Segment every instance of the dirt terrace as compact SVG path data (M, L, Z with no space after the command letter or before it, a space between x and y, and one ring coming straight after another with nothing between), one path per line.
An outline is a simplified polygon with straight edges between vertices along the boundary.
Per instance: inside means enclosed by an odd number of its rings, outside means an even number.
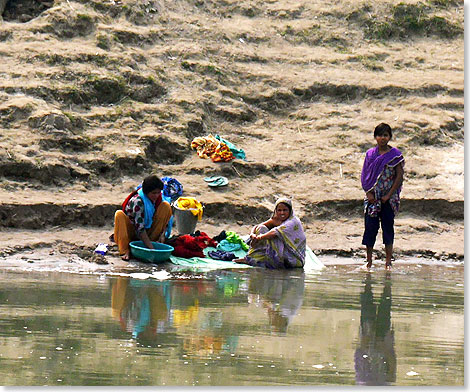
M397 221L396 254L464 259L464 84L463 43L464 3L452 0L366 2L357 0L297 1L284 0L218 1L205 0L47 1L6 1L0 25L0 210L3 254L10 254L26 248L63 246L71 252L91 254L97 242L106 242L115 209L131 189L149 172L176 178L184 185L185 195L198 198L207 206L200 227L213 236L228 228L246 233L254 222L267 217L277 196L292 196L297 213L305 224L309 244L316 252L363 256L360 243L362 233L360 171L365 151L373 145L373 127L385 120L395 129L392 144L403 151L406 161L402 209ZM246 151L247 159L218 164L198 158L190 146L193 137L217 133ZM226 188L210 189L202 178L212 174L226 175L230 182Z

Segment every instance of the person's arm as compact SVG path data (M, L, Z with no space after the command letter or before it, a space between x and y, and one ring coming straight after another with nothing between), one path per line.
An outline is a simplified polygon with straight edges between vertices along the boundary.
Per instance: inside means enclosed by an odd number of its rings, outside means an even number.
M135 231L139 239L142 240L147 248L153 249L153 246L149 238L144 225L145 218L144 213L145 210L143 200L138 196L132 199L131 199L129 207L130 209L130 215L132 219L134 225Z
M373 190L366 192L366 196L369 202L370 203L374 203L376 201L375 198L375 194L374 190Z
M254 226L250 234L251 241L251 245L253 246L260 240L260 236L256 234L256 231L259 226L262 225L266 226L270 230L277 226L276 225L272 218L258 225Z
M257 228L262 225L266 226L268 229L272 229L275 225L273 222L273 220L272 218L268 220L259 224L254 226L251 231L250 233L250 237L251 235L255 235L256 233Z
M403 166L401 163L396 166L396 176L391 188L387 194L381 198L381 201L385 203L402 184L403 180L404 172Z
M153 245L149 238L147 233L146 230L143 230L140 234L140 238L144 243L146 247L150 249L154 249Z
M254 239L257 241L265 240L274 238L277 236L277 232L273 229L271 229L271 230L261 235L256 235Z

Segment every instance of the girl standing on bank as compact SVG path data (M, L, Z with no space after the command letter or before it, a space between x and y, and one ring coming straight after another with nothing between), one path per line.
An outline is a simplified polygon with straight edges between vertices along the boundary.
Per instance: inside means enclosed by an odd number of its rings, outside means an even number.
M364 201L365 227L362 244L366 246L367 258L367 268L372 267L372 253L380 223L382 227L382 234L386 255L386 268L391 269L392 261L394 234L394 217L398 214L400 201L400 194L404 173L404 159L399 149L387 145L392 137L392 129L388 124L382 123L374 129L374 135L377 145L367 151L361 175L361 183L366 195Z

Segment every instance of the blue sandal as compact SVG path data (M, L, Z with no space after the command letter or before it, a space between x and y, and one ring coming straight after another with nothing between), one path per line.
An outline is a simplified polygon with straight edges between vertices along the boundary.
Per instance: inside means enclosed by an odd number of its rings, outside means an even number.
M207 184L211 187L219 187L226 186L228 183L228 179L225 177L219 177L214 181L210 182Z
M206 182L213 182L221 178L221 176L208 176L210 177L205 177L204 180Z

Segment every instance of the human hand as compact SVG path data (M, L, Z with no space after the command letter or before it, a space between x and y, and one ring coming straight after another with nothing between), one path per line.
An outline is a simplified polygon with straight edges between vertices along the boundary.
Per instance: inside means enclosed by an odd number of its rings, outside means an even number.
M390 198L390 197L388 194L384 196L381 198L382 203L383 203L387 202Z
M372 192L367 192L367 194L366 195L369 202L370 203L374 203L376 201L375 196Z
M252 234L250 235L251 241L251 245L253 246L260 240L260 236L256 234Z

